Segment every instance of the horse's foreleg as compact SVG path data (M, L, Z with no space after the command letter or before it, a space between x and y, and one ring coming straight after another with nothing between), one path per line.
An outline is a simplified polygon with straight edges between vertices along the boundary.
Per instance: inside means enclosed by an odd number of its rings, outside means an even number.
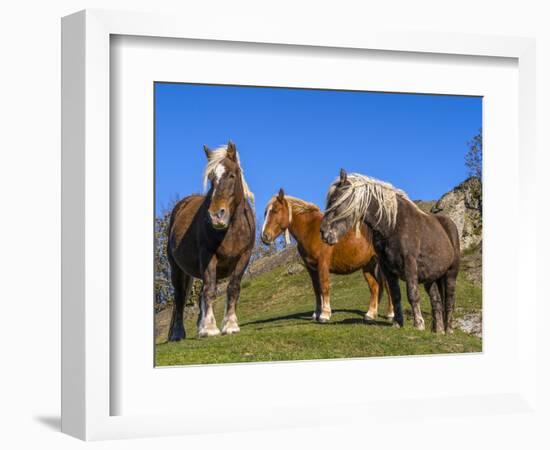
M424 330L425 326L420 307L420 298L418 286L418 280L416 260L409 258L405 264L405 271L407 294L412 310L413 316L413 326L419 330Z
M443 312L443 308L437 282L430 282L425 284L425 289L429 296L431 302L432 312L432 331L438 333L444 333Z
M321 303L321 313L318 318L318 322L324 323L329 321L331 317L330 294L330 276L329 269L327 265L320 262L318 266L318 271L320 291Z
M368 322L376 319L378 313L378 309L380 294L381 292L380 285L375 277L371 268L365 267L363 270L363 275L369 287L371 294L368 312L364 315L364 320Z
M391 294L391 289L390 291L389 285L386 279L383 277L382 283L379 285L383 285L386 292L388 299L387 319L393 319L395 316L394 307ZM380 298L382 294L382 289L380 289Z
M384 276L387 283L387 287L392 305L393 306L392 311L394 315L393 320L394 326L403 327L404 322L402 313L401 302L401 293L399 283L399 279L394 275L384 271Z
M219 335L220 331L217 327L213 309L213 305L216 295L216 272L217 258L212 256L206 268L203 272L203 287L200 299L200 308L198 324L198 337L209 337Z
M308 272L310 276L315 296L315 300L316 302L314 311L312 317L313 320L316 321L318 320L321 314L321 298L320 287L319 276L317 271L310 268L306 265Z
M251 253L250 251L242 255L237 264L230 279L227 290L227 297L224 318L222 324L222 334L231 334L238 333L240 330L236 314L236 309L241 287L241 281L249 261Z

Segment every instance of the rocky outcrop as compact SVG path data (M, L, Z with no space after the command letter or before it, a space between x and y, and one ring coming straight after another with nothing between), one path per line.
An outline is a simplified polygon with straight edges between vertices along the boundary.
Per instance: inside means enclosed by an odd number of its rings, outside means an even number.
M479 178L471 177L466 180L456 187L442 196L431 209L431 213L441 213L446 215L454 221L458 229L460 238L461 249L463 252L477 247L481 247L482 235L482 186Z

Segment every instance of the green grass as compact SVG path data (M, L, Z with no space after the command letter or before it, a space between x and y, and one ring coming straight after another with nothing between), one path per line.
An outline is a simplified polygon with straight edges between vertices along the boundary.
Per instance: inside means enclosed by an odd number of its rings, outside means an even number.
M178 365L293 360L322 359L377 356L478 352L482 350L482 340L456 329L454 335L436 335L431 332L431 310L429 300L423 289L421 304L427 331L418 331L412 328L411 312L402 284L403 306L406 326L402 329L395 329L384 317L388 301L385 294L379 309L380 319L373 325L364 325L363 316L368 308L369 290L360 272L347 276L332 275L331 303L333 314L330 322L326 324L314 323L311 319L314 304L313 293L308 275L304 272L290 276L282 267L243 283L238 310L238 315L241 332L236 335L197 339L196 314L187 314L185 321L187 339L177 342L166 342L166 333L157 339L156 352L156 362L158 366ZM460 317L464 314L481 311L481 288L470 283L460 275L457 286L457 309L454 317ZM223 316L225 298L216 299L215 314L220 327ZM164 330L169 314L168 309L164 318Z

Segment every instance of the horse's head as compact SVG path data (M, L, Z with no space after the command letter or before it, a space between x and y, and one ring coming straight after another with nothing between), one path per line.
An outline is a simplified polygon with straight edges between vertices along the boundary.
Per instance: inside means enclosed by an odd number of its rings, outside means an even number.
M286 231L290 224L291 217L291 213L288 202L285 198L284 190L281 188L277 196L273 197L268 204L265 211L264 220L264 224L262 229L261 238L264 243L268 245L272 243L280 234Z
M227 229L234 213L237 207L244 199L245 195L242 175L235 144L231 140L225 149L211 151L205 144L204 150L208 160L208 163L205 175L211 183L211 194L208 215L212 225L215 229L222 230Z
M330 186L327 196L327 200L325 212L321 224L321 237L324 242L330 245L334 245L353 227L357 225L357 221L354 214L350 214L349 211L352 206L349 196L349 190L352 184L348 181L346 171L341 169L339 179Z

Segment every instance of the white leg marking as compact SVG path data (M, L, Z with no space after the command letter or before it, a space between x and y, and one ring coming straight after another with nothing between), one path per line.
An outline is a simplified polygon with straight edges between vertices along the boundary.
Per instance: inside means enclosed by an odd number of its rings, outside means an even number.
M210 305L205 314L201 319L198 332L198 337L208 337L220 335L220 331L217 327L215 317L213 313L213 309ZM206 303L201 296L202 309L204 312L204 308L206 308Z
M325 309L325 298L322 294L321 297L321 313L318 318L318 321L322 323L330 321L331 313L330 309Z
M234 334L240 332L240 329L238 325L237 318L235 314L232 314L232 315L228 317L224 317L224 319L222 325L222 333L223 335L230 334Z

